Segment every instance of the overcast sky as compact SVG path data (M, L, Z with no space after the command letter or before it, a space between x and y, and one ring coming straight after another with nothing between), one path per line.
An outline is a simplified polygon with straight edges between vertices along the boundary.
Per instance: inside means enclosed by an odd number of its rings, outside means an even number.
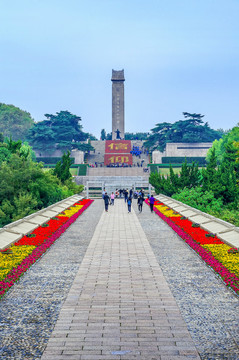
M43 120L45 112L53 114L62 110L67 110L82 118L83 130L92 133L99 138L102 127L111 132L112 110L112 86L111 79L112 69L118 70L125 69L125 128L126 132L148 131L161 122L174 122L183 118L182 111L204 114L210 127L228 129L236 125L239 121L238 111L239 95L239 0L94 0L0 0L0 102L17 106L31 114L35 121Z

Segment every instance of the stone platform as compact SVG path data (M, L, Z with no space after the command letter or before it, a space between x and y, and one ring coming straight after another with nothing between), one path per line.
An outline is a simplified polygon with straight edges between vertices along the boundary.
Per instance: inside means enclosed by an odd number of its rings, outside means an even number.
M144 232L134 211L128 213L124 200L117 200L108 213L104 212L101 217L75 279L60 313L53 332L41 360L61 359L84 360L88 359L97 360L129 359L152 360L173 360L200 359L182 316Z

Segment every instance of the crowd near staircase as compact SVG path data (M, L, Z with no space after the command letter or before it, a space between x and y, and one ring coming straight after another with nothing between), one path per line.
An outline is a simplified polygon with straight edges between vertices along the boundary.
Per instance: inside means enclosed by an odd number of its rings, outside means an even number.
M143 141L137 140L130 141L118 140L113 141L90 141L95 150L90 152L87 157L87 161L89 166L87 170L87 175L82 177L78 176L75 181L85 185L89 196L94 197L101 197L102 189L105 188L109 193L114 192L118 189L143 188L148 192L149 186L149 170L147 166L149 162L149 156L143 146ZM137 154L131 153L133 148L138 148L141 153ZM119 163L115 165L114 161L119 161Z
M142 149L142 154L141 152L140 157L133 155L133 165L138 166L138 163L140 166L142 161L142 167L147 167L147 166L150 161L149 162L149 157L148 153L145 148L144 150L143 143L143 141L139 140L133 140L131 141L132 149L134 145L134 147L139 147L137 148Z

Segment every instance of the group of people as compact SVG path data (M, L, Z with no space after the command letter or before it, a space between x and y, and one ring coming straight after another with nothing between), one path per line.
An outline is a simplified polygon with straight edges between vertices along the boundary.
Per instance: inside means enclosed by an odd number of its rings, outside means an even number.
M115 197L120 197L121 199L122 195L123 195L125 202L127 205L128 213L131 213L131 209L133 198L138 200L137 201L138 209L141 214L142 210L143 204L145 200L144 190L142 188L139 192L137 191L133 192L133 189L127 190L129 189L119 189L121 190L116 189L115 194L113 191L110 195L106 194L105 187L102 193L102 197L104 201L105 207L105 211L108 212L108 209L109 205L114 205L114 201ZM153 208L155 200L156 199L152 196L148 195L149 203L151 212L153 212Z
M140 157L142 153L142 152L139 148L138 146L133 146L132 150L130 152L132 155L137 156L140 158Z
M130 167L132 166L127 163L120 163L116 162L118 163L111 163L106 165L106 167Z

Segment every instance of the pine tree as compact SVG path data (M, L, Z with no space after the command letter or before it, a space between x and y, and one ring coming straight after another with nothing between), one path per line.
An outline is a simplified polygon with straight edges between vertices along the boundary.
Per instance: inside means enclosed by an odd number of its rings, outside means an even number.
M72 177L71 173L70 172L70 167L72 163L72 161L70 158L70 153L69 151L66 153L64 153L60 161L58 161L55 167L54 171L54 175L55 175L63 182L64 182Z
M175 193L178 191L179 185L179 179L177 174L175 174L171 164L170 165L170 170L169 168L170 174L170 181Z
M217 182L217 160L215 151L215 147L211 152L211 153L208 164L207 163L206 169L202 169L203 183L203 189L204 191L209 190L211 190Z
M185 157L185 160L183 164L182 165L180 173L180 180L181 188L188 187L190 184L190 179L189 177L190 171L189 167L187 163L187 159Z

